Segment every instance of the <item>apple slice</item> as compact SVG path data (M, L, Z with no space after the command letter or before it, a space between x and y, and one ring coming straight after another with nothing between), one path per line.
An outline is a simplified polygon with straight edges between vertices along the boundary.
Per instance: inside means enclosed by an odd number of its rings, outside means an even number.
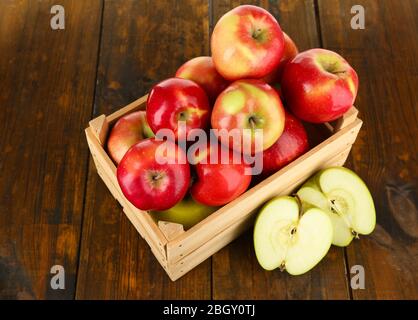
M321 210L314 207L310 208L300 217L300 208L297 199L288 196L284 196L269 200L261 210L257 218L254 229L254 245L257 258L261 266L267 270L272 270L278 268L283 271L284 270L293 275L300 275L310 270L324 257L330 248L333 235L333 228L328 215Z
M332 243L338 246L345 246L349 245L354 237L358 237L358 234L368 235L374 230L376 222L376 216L374 204L372 197L367 187L360 177L352 171L343 167L332 167L320 171L305 183L297 193L298 196L304 206L314 206L319 208L326 212L331 219L334 229L334 235Z

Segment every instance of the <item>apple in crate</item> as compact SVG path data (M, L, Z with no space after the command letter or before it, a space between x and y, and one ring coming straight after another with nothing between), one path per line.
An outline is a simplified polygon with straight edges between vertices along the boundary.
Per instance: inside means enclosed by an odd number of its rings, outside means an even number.
M263 81L270 84L279 83L281 82L282 76L284 69L288 62L290 62L298 53L299 52L297 47L294 41L284 32L283 32L285 43L284 48L284 52L279 64L278 67L269 74L261 79Z
M221 143L240 152L250 153L250 152L266 150L274 144L283 132L285 119L285 112L281 101L276 90L269 85L259 80L240 80L233 83L218 96L213 109L211 119L212 128L230 132L234 129L238 129L241 135L241 139L232 139L232 135L218 134ZM255 134L255 129L260 129L261 135ZM258 144L261 149L255 150Z
M158 141L154 138L143 140L131 147L122 159L117 168L117 179L123 193L128 200L137 208L143 210L165 210L170 208L182 200L187 192L190 182L190 169L187 161L185 152L177 146L174 142L168 141Z
M118 164L130 147L141 140L151 137L154 135L147 122L145 111L137 111L124 116L119 119L113 127L108 138L107 145L108 152L112 159Z
M343 167L330 167L319 172L305 183L297 193L299 198L305 206L314 206L319 208L328 214L332 222L334 230L333 244L339 246L347 246L351 242L353 238L359 234L369 235L374 229L376 222L376 216L374 204L372 197L367 187L360 177L352 171Z
M218 143L211 143L199 147L191 159L191 164L195 165L196 180L191 187L191 195L196 201L209 206L220 206L228 203L235 199L247 190L251 181L251 167L243 161L242 156L234 151L227 148ZM240 159L240 161L234 161L234 155Z
M285 112L285 124L283 133L277 141L269 148L263 152L263 170L262 175L265 176L269 175L277 171L307 151L309 147L307 133L302 123L295 117L288 112Z
M250 5L243 5L237 7L223 15L216 24L211 39L212 56L216 68L223 77L231 81L246 78L262 78L274 70L279 64L283 54L284 48L284 38L283 33L277 21L269 12L262 8Z
M146 111L148 123L155 134L161 129L168 129L173 131L176 139L181 136L187 135L188 130L196 128L205 128L209 125L211 109L209 103L208 98L205 92L199 85L192 81L187 79L174 78L170 78L159 83L153 87L148 97ZM185 122L185 132L179 132L179 121Z
M214 65L211 57L205 56L201 56L192 59L183 64L177 71L175 76L179 78L189 79L195 82L203 88L207 94L210 101L212 103L216 100L217 96L228 86L229 82L222 77L217 71Z
M158 221L166 221L175 223L182 224L185 229L188 229L204 219L212 213L217 210L217 207L209 206L200 203L194 200L190 195L186 196L184 199L178 203L173 207L167 210L161 211L153 211L152 216Z
M331 221L327 214L320 209L316 208L309 208L301 215L301 209L296 198L286 196L282 196L271 200L264 205L256 219L254 230L254 244L257 260L264 269L271 270L278 268L283 271L284 270L293 275L299 275L307 272L320 262L330 248L333 235L333 229Z
M282 93L286 102L293 114L304 121L315 123L321 123L335 120L343 115L353 104L357 95L358 85L358 77L355 71L342 56L336 53L325 49L312 49L307 51L300 53L291 61L285 67L281 84Z

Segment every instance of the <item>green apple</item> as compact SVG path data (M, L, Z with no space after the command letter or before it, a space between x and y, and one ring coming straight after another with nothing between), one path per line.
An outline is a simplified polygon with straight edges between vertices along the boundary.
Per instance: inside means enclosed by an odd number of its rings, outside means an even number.
M152 211L151 214L155 220L160 221L166 221L175 223L182 224L185 230L191 227L204 219L212 213L217 210L217 207L208 206L197 202L188 194L183 200L178 203L173 207L167 210L161 211Z
M297 193L297 195L304 206L314 206L321 209L328 214L331 219L334 229L334 235L332 243L337 246L345 246L349 245L353 238L358 236L358 234L368 235L374 230L376 222L376 216L374 204L372 197L367 187L360 177L352 171L343 167L332 167L320 171L305 183Z
M266 203L261 210L256 220L254 230L254 244L257 260L264 269L271 270L278 268L283 271L284 270L293 275L299 275L308 271L318 264L326 254L330 248L333 236L333 229L332 224L327 214L320 209L315 207L307 208L305 212L301 215L301 208L299 202L296 198L287 196L281 196L273 199Z

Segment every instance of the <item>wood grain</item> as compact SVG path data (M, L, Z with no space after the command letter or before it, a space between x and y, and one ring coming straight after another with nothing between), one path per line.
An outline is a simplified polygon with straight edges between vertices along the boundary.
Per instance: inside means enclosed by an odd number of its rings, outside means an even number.
M82 129L91 116L99 38L101 1L59 1L66 11L66 30L53 31L50 26L50 10L55 1L0 1L0 81L1 85L0 96L0 155L0 299L70 299L74 298L80 232L87 167L88 153ZM65 268L65 290L52 290L50 286L50 268L57 263Z
M313 299L341 298L368 299L418 299L418 190L418 147L417 134L418 72L416 31L418 27L418 5L416 0L290 0L284 1L190 0L174 1L60 0L66 11L66 30L52 31L49 24L52 1L0 0L0 122L0 299L107 299L111 298L144 299L208 299L288 299L292 298ZM283 28L295 41L301 50L321 46L341 53L357 69L360 79L360 90L356 105L364 122L349 162L370 187L376 203L378 226L373 234L353 243L346 251L347 266L344 259L344 250L333 248L324 261L310 273L299 277L291 277L283 273L262 271L254 256L250 231L175 283L171 282L96 173L88 152L83 132L92 116L111 113L146 93L156 82L172 75L180 64L195 56L209 54L210 31L223 13L242 3L252 3L266 8L277 17ZM366 289L349 291L349 270L352 265L362 265L365 269ZM64 265L66 273L66 290L50 289L50 268L56 264ZM366 30L350 29L351 6L361 4L366 12Z
M320 0L318 6L324 47L338 52L344 56L358 72L360 83L359 95L356 104L364 121L363 128L356 143L353 148L351 161L352 167L366 182L370 188L375 201L377 212L377 228L371 236L361 238L347 249L349 266L358 265L365 266L365 290L353 290L353 298L358 299L418 299L418 195L417 191L418 171L417 111L418 93L418 62L416 58L418 43L413 35L418 29L418 5L416 1L371 1L359 0L348 1ZM365 10L365 30L350 29L350 8L356 4L362 5Z
M101 46L101 50L95 101L95 116L105 113L109 114L147 93L153 84L171 76L182 63L193 57L209 54L209 26L208 3L201 1L105 1ZM77 290L77 299L208 299L211 295L211 268L210 259L176 282L172 282L158 263L146 243L127 219L113 197L98 177L91 160L90 163L85 212L83 227L82 244Z
M350 297L345 272L344 253L343 249L333 248L324 260L312 271L302 276L292 277L277 270L272 272L264 271L259 265L254 254L252 238L252 229L240 238L213 256L213 299L346 299ZM252 3L268 9L278 20L282 27L294 40L301 51L318 46L319 42L313 1L253 1ZM239 1L227 1L213 0L213 24L225 13L242 2Z

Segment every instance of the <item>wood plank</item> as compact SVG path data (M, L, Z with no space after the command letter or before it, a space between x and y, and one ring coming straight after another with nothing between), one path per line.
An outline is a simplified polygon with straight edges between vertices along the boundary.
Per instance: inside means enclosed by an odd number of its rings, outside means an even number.
M110 114L146 94L153 84L173 75L177 68L189 58L209 54L209 32L208 3L188 0L167 2L151 1L105 1L98 80L96 90L95 107L95 116L102 114ZM173 283L160 266L148 246L125 216L115 200L97 175L91 160L90 162L85 214L77 291L77 299L148 299L208 299L211 294L211 266L209 261L201 265L180 280Z
M374 233L355 242L347 249L349 266L362 265L365 270L365 290L353 290L353 298L358 299L418 299L418 210L417 191L418 171L418 145L417 136L418 110L416 106L418 99L418 62L416 58L418 43L413 35L418 29L418 6L415 0L396 1L348 0L319 0L319 9L324 47L341 53L358 72L360 83L359 94L356 104L365 123L352 152L352 167L366 182L370 188L375 201L377 212L377 227ZM350 25L350 8L356 4L362 5L365 10L365 30L351 30Z
M283 299L287 298L310 299L349 299L349 292L345 274L344 253L343 249L333 248L324 260L312 271L302 276L292 277L279 271L267 272L261 268L255 258L252 240L252 231L247 234L213 256L213 299ZM245 3L252 3L266 8L278 19L282 27L294 40L301 50L319 46L313 1L289 0L287 1L245 1ZM221 15L233 7L239 5L241 1L232 1L214 0L212 5L213 11L213 25Z
M50 26L50 10L56 1L0 1L0 18L0 84L0 123L0 155L0 299L70 299L74 298L82 212L86 178L88 154L83 129L92 112L102 4L100 0L87 1L65 0L59 2L66 10L65 30L53 31ZM50 267L59 264L65 268L65 290L53 290L50 285Z

